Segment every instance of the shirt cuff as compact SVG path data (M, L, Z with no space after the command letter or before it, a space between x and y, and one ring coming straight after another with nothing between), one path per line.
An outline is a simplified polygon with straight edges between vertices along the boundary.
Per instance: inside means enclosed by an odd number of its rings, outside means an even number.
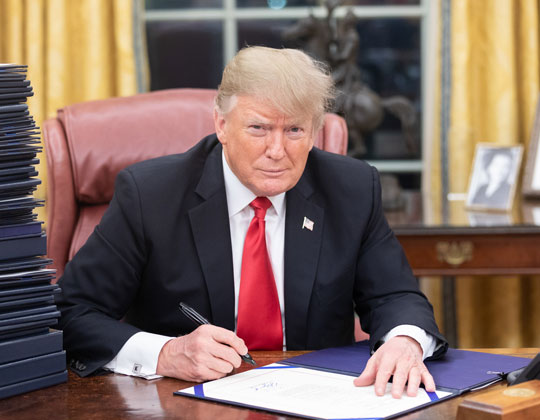
M437 346L437 339L418 326L406 324L397 326L390 330L387 334L382 337L381 341L385 342L398 335L405 336L412 338L417 341L420 345L423 351L423 360L433 355L434 352Z
M174 338L145 332L138 332L128 339L118 353L115 358L105 365L104 369L110 370L116 373L140 377L150 380L151 379L161 378L162 376L156 374L158 360L160 352L163 347L169 340Z

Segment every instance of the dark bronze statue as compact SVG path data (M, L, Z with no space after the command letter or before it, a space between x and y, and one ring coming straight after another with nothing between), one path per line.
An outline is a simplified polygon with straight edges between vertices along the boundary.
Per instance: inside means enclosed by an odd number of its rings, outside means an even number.
M333 15L335 9L343 4L345 0L327 0L325 4L327 9L327 17L319 19L312 15L299 21L282 33L283 39L299 41L302 45L303 49L319 60L327 62L332 70L332 75L335 81L338 94L334 110L345 117L349 132L349 139L353 147L350 154L356 157L363 157L366 152L364 136L380 125L383 119L385 110L396 116L400 121L407 148L410 154L416 153L418 148L417 144L416 113L413 106L409 100L402 96L394 96L387 98L382 98L373 91L362 81L361 72L357 65L357 56L360 46L360 40L356 27L357 19L351 8L344 18L338 21Z

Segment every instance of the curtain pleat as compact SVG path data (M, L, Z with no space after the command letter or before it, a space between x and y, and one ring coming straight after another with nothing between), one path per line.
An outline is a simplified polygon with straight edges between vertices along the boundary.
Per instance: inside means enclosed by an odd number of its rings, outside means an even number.
M448 132L450 193L463 193L467 191L476 143L487 142L503 145L528 144L540 90L539 54L540 50L539 13L537 0L452 0L451 5L451 85L450 126ZM520 278L513 276L482 277L477 276L456 278L456 296L459 345L463 347L519 347L540 345L540 278ZM441 167L433 164L430 170L430 184L435 191L441 185ZM462 202L450 204L450 217L453 222L463 222ZM440 145L440 135L434 131L434 142ZM514 208L514 220L520 220L520 214Z
M137 92L133 34L133 0L0 0L0 62L10 62L28 65L28 76L34 89L34 96L28 100L30 111L40 126L44 120L55 116L58 109L73 103L118 96L132 95ZM39 198L46 198L46 166L44 153L38 166L39 176L43 181L36 194ZM37 208L40 220L45 220L45 211Z

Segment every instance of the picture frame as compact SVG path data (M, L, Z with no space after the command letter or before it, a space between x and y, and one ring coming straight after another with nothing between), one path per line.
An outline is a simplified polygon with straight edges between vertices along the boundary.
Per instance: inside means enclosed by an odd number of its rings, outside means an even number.
M522 221L524 224L540 226L540 202L535 200L522 200L521 205L522 217Z
M469 225L474 227L479 226L486 227L499 226L510 226L513 224L513 220L511 212L500 212L478 211L468 211L467 214Z
M522 194L529 197L540 197L540 155L539 151L540 133L540 101L539 99L536 109L534 122L532 131L526 154L526 159L523 177Z
M466 201L466 208L473 210L502 211L508 211L512 208L517 186L523 151L523 145L507 146L502 146L497 144L485 143L478 143L475 150L475 154L469 184Z

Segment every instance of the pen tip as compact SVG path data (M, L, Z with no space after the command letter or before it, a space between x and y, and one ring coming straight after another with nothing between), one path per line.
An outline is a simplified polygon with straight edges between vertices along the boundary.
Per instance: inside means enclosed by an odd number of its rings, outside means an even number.
M246 354L242 356L242 359L246 362L254 366L257 366L256 362L254 360L249 354Z

